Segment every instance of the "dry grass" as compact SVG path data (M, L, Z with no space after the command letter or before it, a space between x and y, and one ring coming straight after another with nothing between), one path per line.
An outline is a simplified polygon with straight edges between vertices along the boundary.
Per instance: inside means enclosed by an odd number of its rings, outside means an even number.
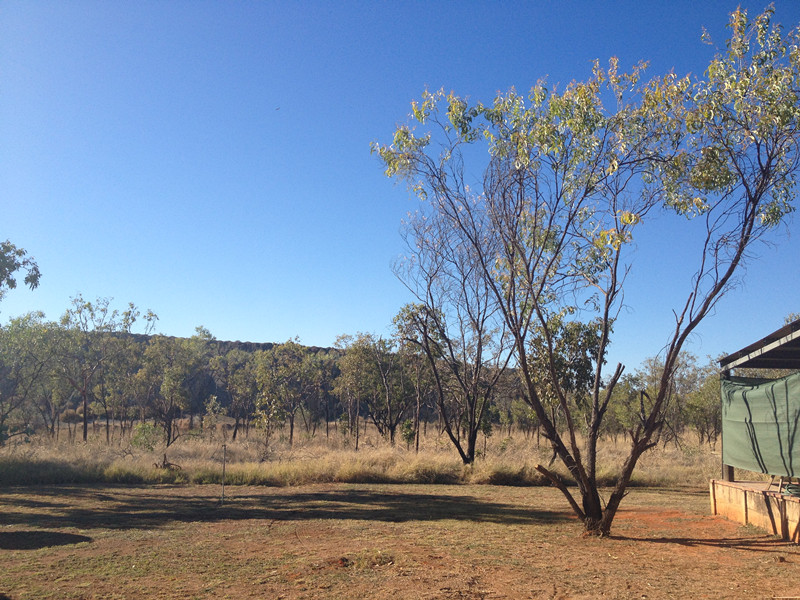
M371 429L364 433L358 452L333 429L328 439L323 432L313 437L298 435L292 448L279 436L267 452L256 434L225 443L226 483L233 485L292 486L317 483L415 483L454 484L458 483L531 486L545 483L534 467L538 463L549 464L553 454L544 444L540 446L520 433L505 437L493 436L480 446L480 455L473 465L464 466L447 438L430 431L423 437L419 454L401 444L392 447ZM37 438L0 449L0 483L7 485L70 483L218 483L222 482L223 442L196 435L185 435L169 448L158 447L151 451L134 448L126 438L106 444L101 431L86 444ZM688 442L680 446L672 445L652 450L641 459L631 485L670 487L685 485L703 486L719 473L719 457L709 446ZM616 443L608 439L602 443L598 457L598 478L603 485L611 483L628 450L628 445L621 439ZM169 462L181 467L173 469L159 468L166 453ZM557 460L552 467L569 480L568 475Z
M0 596L15 600L112 598L209 599L281 598L288 600L331 598L490 600L504 598L634 599L791 597L796 594L800 549L776 538L708 514L708 491L635 488L624 502L609 538L581 538L581 525L570 512L556 489L464 485L319 484L293 487L235 487L221 506L218 486L95 485L11 488L0 486Z
M614 523L611 539L581 539L581 527L557 489L533 486L543 483L533 465L549 462L552 452L521 435L489 438L475 464L464 467L446 438L429 433L418 452L384 443L372 430L367 432L357 453L339 436L298 437L292 448L279 438L268 453L255 437L225 444L227 490L222 504L219 485L222 480L223 442L186 435L168 449L140 450L125 440L107 444L100 437L85 444L38 439L0 449L0 598L238 598L460 598L464 600L527 597L582 598L750 598L762 591L764 577L773 581L769 591L785 595L794 589L793 571L800 560L797 548L749 528L708 516L707 480L719 471L719 457L704 445L662 446L642 457L632 489ZM600 476L608 482L627 453L627 443L605 440L599 452ZM158 468L165 455L181 469Z

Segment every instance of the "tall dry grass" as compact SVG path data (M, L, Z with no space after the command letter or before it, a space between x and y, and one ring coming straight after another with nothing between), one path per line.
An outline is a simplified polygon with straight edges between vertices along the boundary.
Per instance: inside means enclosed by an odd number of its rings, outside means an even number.
M17 485L72 483L221 483L224 457L226 484L286 486L314 483L463 483L509 485L547 485L535 468L536 463L549 464L553 454L546 445L515 431L511 436L497 434L479 443L480 455L473 465L464 466L446 436L429 427L427 434L422 437L419 454L401 443L392 447L370 427L362 434L358 451L353 448L353 441L332 430L327 438L323 430L314 436L299 434L290 448L284 435L275 436L268 449L255 431L232 442L218 439L196 433L185 435L168 448L156 446L152 451L135 447L128 438L116 438L108 445L101 431L86 443L35 437L27 442L17 441L0 449L0 485ZM631 485L671 487L686 486L706 486L709 479L718 475L721 459L709 446L688 442L654 449L641 457ZM598 455L598 479L610 485L627 454L628 444L621 439L617 441L603 440ZM556 460L551 467L569 481L569 475ZM163 469L164 455L173 467Z

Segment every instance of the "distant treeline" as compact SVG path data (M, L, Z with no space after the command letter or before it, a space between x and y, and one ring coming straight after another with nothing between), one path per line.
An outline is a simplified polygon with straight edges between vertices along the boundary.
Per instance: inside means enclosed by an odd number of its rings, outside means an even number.
M108 443L130 435L136 425L148 424L159 432L168 447L188 428L213 428L225 422L230 437L255 436L268 447L276 431L287 432L290 445L299 429L309 436L329 435L332 423L358 448L360 433L369 422L392 443L418 444L420 429L432 426L447 434L466 464L475 459L475 438L514 427L528 435L539 435L536 416L523 400L515 369L469 363L453 366L454 356L428 356L402 326L389 338L363 333L338 338L335 348L305 347L297 339L276 344L217 340L201 326L190 339L151 334L155 314L142 314L132 305L125 311L112 310L107 299L89 303L78 297L59 322L48 322L40 312L15 318L0 328L0 445L36 432L85 440L90 426L104 428ZM689 355L675 377L675 391L665 439L673 439L689 427L704 441L715 442L719 429L718 390L712 367L699 367ZM658 361L651 361L640 371L625 378L614 393L620 396L604 432L609 436L624 436L637 417L642 391L653 385ZM133 324L145 322L145 333L132 333ZM572 400L579 406L582 394L576 389ZM551 411L558 420L559 406L554 401ZM449 361L449 369L435 368L442 361Z

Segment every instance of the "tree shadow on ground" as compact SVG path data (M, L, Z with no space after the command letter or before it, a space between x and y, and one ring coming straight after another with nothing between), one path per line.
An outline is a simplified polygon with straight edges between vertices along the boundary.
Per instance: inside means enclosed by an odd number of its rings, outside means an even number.
M70 545L85 542L93 542L92 538L82 535L58 532L37 530L31 531L8 531L0 532L0 549L5 550L34 550L48 547Z
M174 522L209 522L252 519L269 521L326 520L358 520L392 522L429 521L448 519L503 524L539 524L575 520L569 512L537 510L522 506L487 501L467 495L355 488L308 491L294 491L288 488L277 491L273 488L263 494L255 493L252 488L232 491L234 495L221 506L218 498L203 490L187 493L187 488L176 488L174 494L162 488L156 491L140 487L94 489L78 487L25 490L21 496L0 494L0 525L27 525L39 528L122 529L145 529L161 527Z
M688 547L698 547L703 546L724 549L733 549L765 553L776 553L785 552L788 547L793 547L792 543L773 536L766 534L741 538L698 538L676 537L658 537L654 538L617 535L612 534L611 539L637 543L672 544Z

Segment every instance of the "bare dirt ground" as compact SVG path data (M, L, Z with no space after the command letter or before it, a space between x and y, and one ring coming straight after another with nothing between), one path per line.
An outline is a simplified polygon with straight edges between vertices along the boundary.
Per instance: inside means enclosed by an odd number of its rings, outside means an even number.
M706 490L669 491L634 489L619 513L611 539L581 538L581 526L566 509L564 498L555 489L475 486L316 485L292 488L228 487L226 503L221 507L219 486L70 486L0 489L0 599L57 598L286 598L487 599L510 598L800 598L800 549L763 533L708 514L708 495Z

